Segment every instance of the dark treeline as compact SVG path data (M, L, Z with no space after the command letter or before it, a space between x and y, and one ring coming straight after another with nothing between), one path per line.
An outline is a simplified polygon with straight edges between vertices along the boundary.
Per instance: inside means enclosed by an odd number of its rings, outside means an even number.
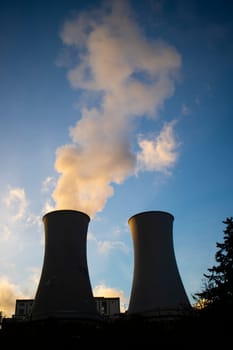
M177 345L183 348L192 348L192 346L213 345L225 345L232 341L232 324L233 318L231 312L226 313L221 310L206 309L198 310L194 309L189 315L183 316L175 320L153 320L137 317L129 319L123 317L112 321L105 321L100 323L82 322L75 320L62 321L54 320L48 320L42 323L32 322L28 321L22 322L13 322L3 327L0 333L0 343L8 345L13 344L17 340L18 344L25 344L26 347L33 344L44 346L50 344L56 346L65 345L71 348L78 348L94 344L103 347L121 346L125 344L130 345L137 345L141 344L148 345Z

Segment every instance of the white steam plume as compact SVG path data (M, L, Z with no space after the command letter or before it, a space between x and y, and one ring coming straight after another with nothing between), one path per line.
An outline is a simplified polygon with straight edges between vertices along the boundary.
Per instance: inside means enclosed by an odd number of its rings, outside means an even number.
M112 184L119 184L138 170L137 155L133 150L133 133L136 127L135 120L147 116L151 118L156 118L158 110L162 107L165 100L173 94L176 74L181 64L181 57L174 48L159 40L149 41L140 29L133 17L129 7L126 1L112 1L110 7L104 7L96 12L81 13L75 18L66 22L61 33L61 38L64 44L74 50L77 62L68 73L68 79L73 87L84 91L92 96L96 94L98 104L94 107L86 102L81 111L81 117L70 131L72 143L61 147L57 150L55 168L60 174L53 196L56 203L56 209L74 209L84 211L92 217L105 206L107 199L113 195L114 191ZM155 166L149 166L146 154L146 143L139 145L143 150L143 158L147 160L145 170L163 170L163 164L159 165L159 158ZM163 149L166 153L165 141L163 137ZM171 155L173 149L167 148ZM165 165L169 167L169 158ZM172 166L175 158L171 157ZM163 154L162 162L167 155ZM143 163L141 158L140 169Z

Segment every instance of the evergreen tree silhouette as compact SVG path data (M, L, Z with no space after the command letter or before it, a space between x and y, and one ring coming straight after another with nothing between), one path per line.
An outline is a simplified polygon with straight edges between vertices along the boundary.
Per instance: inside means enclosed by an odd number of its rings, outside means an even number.
M195 293L193 297L196 302L205 306L205 307L217 310L222 310L222 312L226 312L232 310L233 302L233 217L227 218L223 222L226 226L223 232L224 232L223 243L216 242L216 246L218 249L215 255L216 265L208 269L208 273L204 274L205 280L204 286L202 291L198 293Z

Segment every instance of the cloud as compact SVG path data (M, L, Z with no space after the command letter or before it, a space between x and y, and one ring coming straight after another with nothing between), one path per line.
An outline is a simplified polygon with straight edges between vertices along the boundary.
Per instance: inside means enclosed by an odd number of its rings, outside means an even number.
M5 277L0 277L0 310L2 313L4 317L10 317L14 314L15 310L15 305L17 297L18 298L23 298L23 294L20 290L18 286L12 283Z
M58 148L56 152L55 168L60 175L55 189L52 195L55 202L55 209L75 209L83 211L92 217L104 208L108 199L114 194L113 184L122 184L127 177L134 175L137 168L137 156L133 150L133 144L137 134L137 120L146 116L155 121L166 99L174 94L174 86L181 63L181 58L176 49L161 40L156 39L150 40L146 37L134 18L127 1L106 2L104 6L98 10L80 13L77 17L66 21L60 34L63 44L72 50L76 57L76 61L66 75L72 87L80 92L85 92L84 106L80 107L81 117L74 126L70 128L70 135L72 143ZM150 167L148 161L144 169L156 171L161 169L157 166ZM165 135L162 149L172 158L172 151L165 149ZM145 155L147 144L141 142L144 152L141 156ZM157 147L156 155L163 156ZM93 106L93 98L96 94L95 104ZM175 161L169 158L170 165Z
M189 115L191 112L190 108L186 105L184 104L183 103L181 110L181 114L184 115Z
M24 216L29 203L28 202L24 189L20 188L9 188L7 195L3 198L3 201L8 209L11 211L13 221L17 221L23 218L23 216Z
M129 249L127 245L124 242L120 241L98 241L98 252L101 254L107 255L111 252L109 251L116 250L121 251L126 254L128 254L129 253Z
M95 241L96 243L97 240L94 234L90 232L88 232L87 236L87 240L90 241Z
M29 201L27 198L26 192L23 188L15 187L15 188L8 186L7 190L1 201L1 212L4 213L4 220L0 223L1 233L1 238L4 240L9 240L12 236L12 232L14 232L14 240L18 236L17 232L19 232L33 226L41 227L41 218L37 215L33 214L30 210Z
M124 292L122 290L115 288L106 286L105 284L98 284L100 285L96 285L93 289L93 295L96 297L120 297L120 306L121 312L125 312L129 301L129 298L125 296Z
M52 202L51 203L51 199L47 199L44 204L42 211L43 214L45 214L54 210L54 206Z
M89 247L93 247L90 249L94 249L94 257L97 253L101 258L99 262L106 262L109 257L114 254L120 254L122 257L122 253L125 256L129 255L130 251L130 247L123 241L118 239L114 239L114 238L112 240L106 239L99 239L96 235L91 232L88 232L87 239L89 243ZM119 230L117 233L113 232L110 234L114 237L119 237ZM107 235L109 236L109 232Z
M168 174L170 168L174 165L177 160L178 154L177 152L178 144L175 139L173 130L174 124L174 120L172 122L165 124L159 135L154 137L150 139L146 139L141 137L138 142L141 149L137 154L138 166L138 171L159 171Z
M39 235L41 226L42 225L41 218L30 211L30 206L24 189L16 187L17 188L8 187L4 195L0 204L0 208L2 215L2 219L0 223L0 256L1 276L16 276L16 267L20 269L23 276L25 272L22 266L26 256L28 261L34 253L34 247L38 246L39 240L41 235ZM1 294L0 311L3 307L5 313L5 302L12 308L12 300L16 293L20 297L25 294L14 284L5 278L1 277ZM24 284L26 279L24 277L21 283ZM31 286L31 281L29 281L27 286ZM9 300L6 296L9 291ZM8 306L6 306L6 312L8 312Z
M1 232L0 239L3 241L8 241L11 237L11 232L10 228L6 225L3 225L1 228Z
M30 267L29 270L30 274L29 279L31 283L30 284L34 286L37 286L39 282L41 273L41 268L35 267Z
M51 190L51 188L53 189L55 187L56 183L54 178L50 176L49 176L43 181L42 186L42 192L47 192Z

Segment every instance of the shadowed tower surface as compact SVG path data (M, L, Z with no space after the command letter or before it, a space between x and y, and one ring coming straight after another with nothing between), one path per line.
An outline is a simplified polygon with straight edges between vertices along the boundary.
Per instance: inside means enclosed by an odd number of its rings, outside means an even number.
M178 269L175 256L173 244L173 223L174 217L169 213L161 211L149 211L137 214L131 217L128 221L132 237L134 249L134 267L133 280L128 311L128 315L141 314L145 314L167 312L176 314L178 312L191 307L182 282Z
M88 270L86 250L87 233L90 217L84 213L73 210L58 210L47 213L43 218L45 237L45 250L42 271L32 310L32 320L52 318L59 318L96 319L98 316L96 305L92 292Z

